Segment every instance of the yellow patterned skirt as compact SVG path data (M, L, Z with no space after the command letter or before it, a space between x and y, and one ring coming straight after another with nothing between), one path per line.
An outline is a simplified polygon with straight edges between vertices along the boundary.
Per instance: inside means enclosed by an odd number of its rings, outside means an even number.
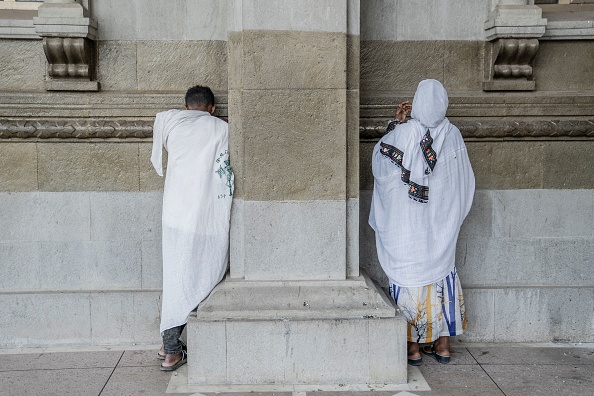
M426 286L409 288L396 285L391 279L390 284L390 294L404 315L408 323L408 342L429 343L442 336L454 336L462 334L466 326L466 318L463 294L456 268L442 280Z

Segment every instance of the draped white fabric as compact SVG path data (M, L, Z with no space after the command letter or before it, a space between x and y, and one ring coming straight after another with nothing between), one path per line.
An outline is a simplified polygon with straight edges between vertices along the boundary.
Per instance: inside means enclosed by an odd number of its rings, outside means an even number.
M447 94L439 82L432 80L426 80L420 84L414 99L412 115L419 117L397 127L382 138L374 148L372 161L373 173L375 181L369 222L375 233L379 261L387 276L399 286L408 287L421 287L443 279L454 269L456 244L461 224L468 213L472 203L475 186L474 176L463 139L458 129L445 118L447 106ZM409 198L410 186L402 181L402 167L411 171L411 180L429 187L429 198L425 204ZM432 172L426 172L427 164L419 143L428 128L434 140L433 148L437 156L437 161ZM403 152L401 167L396 165L395 160L381 153L382 142Z
M162 175L162 147L168 151L168 157L163 202L162 225L163 273L163 291L160 332L187 323L188 316L222 279L227 268L228 258L230 213L233 185L233 174L229 163L227 123L205 112L193 110L171 110L157 114L153 131L153 149L151 161L158 174Z
M432 139L432 148L438 159L444 141L451 125L449 121L445 116L448 105L448 97L445 88L436 80L423 80L419 84L413 100L412 107L411 119L405 127L407 129L406 134L410 134L409 139L405 142L404 151L407 155L403 156L403 166L411 172L410 180L420 185L429 186L431 179L431 168L427 165L423 151L419 149L419 145L428 130Z

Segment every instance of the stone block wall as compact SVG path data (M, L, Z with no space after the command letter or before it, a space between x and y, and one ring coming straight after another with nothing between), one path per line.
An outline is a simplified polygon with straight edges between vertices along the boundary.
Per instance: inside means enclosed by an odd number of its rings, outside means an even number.
M2 39L0 42L0 51L3 55L0 64L0 90L5 91L32 91L43 90L43 82L45 74L45 57L40 40L18 40Z
M458 243L456 260L466 298L469 326L462 340L507 342L594 341L594 276L589 271L594 263L593 207L594 181L591 170L594 145L594 81L592 74L594 63L592 40L542 40L533 66L536 90L532 92L486 92L482 90L484 57L487 47L483 25L492 2L467 2L452 0L429 6L424 1L398 2L383 0L369 0L362 9L361 53L360 232L360 265L385 287L387 280L377 260L374 232L367 224L372 192L371 153L397 103L412 99L420 79L434 78L443 82L450 96L448 116L460 129L465 139L476 178L476 193L473 207L463 226Z
M161 192L57 192L37 191L33 192L1 192L0 199L4 208L0 214L0 221L3 225L0 240L3 274L0 284L2 299L0 311L6 319L1 325L0 346L11 347L74 344L102 344L145 343L158 340L158 325L160 305L161 271L160 248L160 216Z
M483 143L466 142L477 181L477 188L472 209L464 224L458 241L456 263L464 291L468 317L468 328L462 339L467 341L526 342L570 341L575 342L592 342L594 338L592 327L594 296L593 278L590 270L594 261L594 236L591 224L594 219L594 187L590 172L574 172L572 176L576 187L569 189L564 179L532 181L530 186L523 186L523 180L532 178L531 170L522 167L521 152L513 144L486 157L480 148ZM377 260L374 234L367 222L373 185L365 184L361 193L360 265L383 285L387 287L387 280ZM575 164L578 169L590 161L576 153L572 156L552 156L532 165L542 177L543 169L555 163ZM594 150L594 141L583 142L545 142L555 152L561 147L581 147L585 150ZM371 173L369 155L373 143L363 143L366 149L361 151L362 172ZM493 172L475 164L490 162L493 169L510 176L504 179L493 178ZM505 158L516 165L501 164L498 158ZM499 143L494 146L503 146L509 143Z
M0 283L0 312L6 319L0 326L0 346L5 347L87 344L158 343L161 279L161 226L160 222L162 181L150 168L150 142L120 143L78 143L1 141L0 146L0 201L4 209L0 213L0 255L3 273Z
M316 32L316 22L333 23L311 8L296 26L273 26L264 38L254 27L240 44L229 30L229 2L225 0L103 0L93 2L93 14L99 22L98 71L100 93L48 93L43 89L46 63L40 40L0 39L0 206L0 263L4 274L0 281L0 312L11 319L0 324L0 347L95 344L157 343L160 302L160 206L162 181L150 167L151 127L155 112L182 106L184 89L196 83L211 85L220 103L218 115L227 118L227 96L240 95L232 87L245 86L242 98L268 122L274 113L283 127L291 128L290 112L297 108L312 113L311 122L303 127L308 139L299 156L283 164L267 163L263 154L281 144L301 145L301 135L268 136L263 147L250 147L249 133L266 136L268 126L249 119L233 132L247 144L232 147L234 157L245 159L245 171L237 166L236 181L246 177L253 181L246 190L239 182L236 196L254 201L251 214L259 216L258 202L269 198L288 208L287 196L309 201L300 209L302 224L321 219L331 230L333 222L348 222L347 235L326 235L346 241L332 251L352 264L357 261L380 282L386 283L376 258L372 232L367 225L372 182L369 158L378 135L397 102L412 98L417 83L424 78L441 79L451 95L450 118L462 128L477 180L476 202L459 239L457 263L466 293L470 322L464 339L475 341L594 341L594 301L592 211L594 180L592 169L593 65L592 40L542 41L534 65L535 93L483 93L484 21L491 2L409 0L365 0L361 2L361 32ZM232 50L245 51L251 58L242 73L229 60ZM316 184L291 183L294 172L316 172ZM307 72L285 66L300 59L313 67ZM294 35L295 52L277 44L289 35ZM322 201L339 199L347 202L330 212ZM234 254L255 256L261 252L253 247ZM275 177L285 180L280 190L270 190ZM329 163L323 158L333 158L326 148L335 147L337 160ZM282 238L259 229L260 238ZM330 71L345 63L345 76ZM258 277L269 268L253 267ZM262 161L244 152L260 153ZM360 226L359 245L353 237ZM37 322L47 324L47 328L31 326ZM275 25L274 15L266 22Z
M225 41L215 40L181 40L169 42L153 40L117 41L103 40L98 42L98 79L102 91L129 92L130 94L148 91L183 92L190 86L198 84L211 86L213 91L227 93L227 50ZM7 54L0 65L0 91L44 91L45 61L41 40L31 40L1 39L0 44L0 53Z
M46 92L44 84L46 61L40 39L0 39L0 204L5 208L0 213L0 262L3 274L0 284L0 312L6 319L0 326L0 347L43 346L49 345L158 343L162 280L161 257L161 207L163 179L157 176L150 163L152 123L156 112L183 106L185 89L195 84L210 85L220 103L217 114L226 119L227 87L227 1L94 1L92 12L100 25L97 49L100 93Z
M507 342L594 341L594 278L589 270L594 263L593 213L594 179L591 170L594 131L592 95L594 84L591 74L594 58L583 55L592 51L592 41L542 42L535 64L536 93L488 93L482 91L481 63L485 43L477 41L371 41L361 42L361 121L362 139L360 144L361 190L360 219L360 265L384 286L388 284L376 256L374 234L367 223L373 186L371 152L397 102L412 99L416 85L423 77L442 80L450 95L448 116L464 135L476 178L477 190L473 207L461 231L457 251L457 266L465 293L469 327L461 340Z
M161 250L161 210L163 179L155 174L150 161L152 142L148 138L155 113L164 109L179 107L183 102L183 93L93 93L0 92L0 201L4 209L0 213L0 260L4 274L0 282L0 312L9 319L0 324L0 346L5 348L59 345L153 344L159 342L160 298L162 284ZM219 115L226 116L226 95L220 95Z
M0 143L0 165L3 169L0 187L4 192L24 192L29 191L52 192L103 191L156 191L162 189L163 180L155 174L149 161L152 145L148 143L111 143L89 142L70 143L54 142L13 142Z

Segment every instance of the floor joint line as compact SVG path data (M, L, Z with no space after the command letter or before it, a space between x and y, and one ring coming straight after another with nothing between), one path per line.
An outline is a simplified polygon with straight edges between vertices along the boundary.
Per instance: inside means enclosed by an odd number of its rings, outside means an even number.
M119 364L122 359L124 354L125 354L125 351L122 351L122 352L112 371L106 381L99 393L98 396L101 396L102 393L109 382Z

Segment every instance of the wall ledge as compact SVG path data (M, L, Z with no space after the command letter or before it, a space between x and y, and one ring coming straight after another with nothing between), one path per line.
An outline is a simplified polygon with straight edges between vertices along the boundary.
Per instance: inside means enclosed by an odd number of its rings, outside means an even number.
M28 39L41 40L41 37L36 32L33 23L33 18L37 16L37 10L0 10L0 39Z
M562 5L539 5L543 10L543 17L547 19L547 24L545 32L540 40L590 40L594 39L594 4L564 4Z
M183 104L183 93L131 92L85 94L72 92L62 93L31 92L27 93L0 92L0 141L115 141L146 140L152 138L152 126L156 112L179 107ZM493 94L451 93L448 116L453 123L458 126L466 139L594 139L594 92L557 92L534 94L504 93ZM413 92L398 92L393 94L373 95L362 92L360 110L360 139L378 139L383 135L386 123L393 115L395 104L413 97ZM226 94L217 94L217 116L226 119L228 107Z

